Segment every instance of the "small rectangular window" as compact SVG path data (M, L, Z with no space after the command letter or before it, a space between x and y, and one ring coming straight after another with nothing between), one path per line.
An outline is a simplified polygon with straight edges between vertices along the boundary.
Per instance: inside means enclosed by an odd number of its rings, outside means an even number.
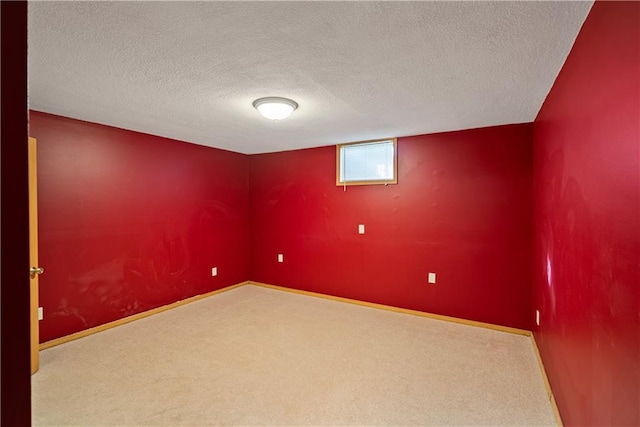
M337 145L337 162L336 185L340 186L345 185L395 184L397 183L397 138L388 139L342 144Z

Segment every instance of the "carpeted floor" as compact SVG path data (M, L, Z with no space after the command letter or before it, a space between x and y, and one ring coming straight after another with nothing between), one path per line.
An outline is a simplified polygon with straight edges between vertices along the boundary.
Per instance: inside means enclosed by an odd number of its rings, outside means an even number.
M40 371L32 377L33 426L101 426L320 425L415 426L438 425L556 425L530 339L522 336L248 285L109 330L42 351Z

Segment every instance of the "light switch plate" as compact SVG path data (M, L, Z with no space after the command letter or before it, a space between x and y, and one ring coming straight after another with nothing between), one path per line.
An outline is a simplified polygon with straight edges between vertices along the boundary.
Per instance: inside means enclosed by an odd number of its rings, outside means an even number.
M429 272L428 275L428 282L431 284L435 284L436 282L436 273L433 273Z
M43 307L39 307L38 310L38 320L43 320Z
M538 310L536 310L536 325L539 326L540 324L540 311Z
M359 224L358 229L359 234L365 234L365 225L363 224Z
M278 262L281 263L283 262L283 254L278 254Z
M217 271L217 267L213 267L211 271L211 275L213 276L217 276L218 272Z

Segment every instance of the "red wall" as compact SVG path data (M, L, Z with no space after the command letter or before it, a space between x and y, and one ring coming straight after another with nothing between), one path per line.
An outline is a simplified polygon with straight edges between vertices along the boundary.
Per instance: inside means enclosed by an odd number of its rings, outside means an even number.
M335 295L527 329L530 325L531 221L532 176L530 123L399 139L399 185L342 188L335 186L335 147L248 156L33 111L30 115L31 135L38 139L40 259L47 272L41 277L40 302L46 312L40 328L42 342L248 279ZM427 272L437 272L438 284L427 285ZM366 224L366 235L357 235L357 224ZM285 253L285 264L276 263L277 253ZM211 278L210 268L217 265L220 275Z
M563 419L567 425L640 425L640 95L640 2L596 2L587 18L570 54L534 124L535 202L534 305L541 310L541 324L535 335Z
M532 194L532 125L524 124L403 138L398 139L399 181L397 185L348 187L346 192L335 184L335 146L251 156L251 280L283 286L514 327L530 329ZM437 285L427 285L427 274L437 272ZM358 235L358 224L365 224L366 235ZM277 253L284 253L284 263L277 263Z
M44 319L41 323L41 340L45 341L246 280L248 276L249 214L249 190L248 157L244 155L32 111L30 115L30 134L38 140L40 260L46 271L40 280L40 303L44 308ZM211 269L218 266L218 277L211 277Z

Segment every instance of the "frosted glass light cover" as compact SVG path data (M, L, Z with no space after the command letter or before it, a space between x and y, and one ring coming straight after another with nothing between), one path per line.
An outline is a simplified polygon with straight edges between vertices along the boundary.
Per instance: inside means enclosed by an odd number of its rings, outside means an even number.
M295 109L297 108L298 104L290 99L273 97L257 99L253 104L254 106L264 117L275 121L284 119L290 116Z

